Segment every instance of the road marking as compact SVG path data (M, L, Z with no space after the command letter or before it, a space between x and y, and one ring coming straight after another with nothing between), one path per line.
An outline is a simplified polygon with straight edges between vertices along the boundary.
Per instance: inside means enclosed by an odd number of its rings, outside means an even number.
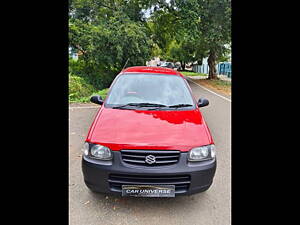
M101 108L98 106L84 106L82 107L69 107L69 109L83 109L96 108Z
M227 98L212 91L206 88L201 85L200 85L189 78L187 79L192 82L202 88L208 91L209 92L210 92L230 102L231 102L231 99Z

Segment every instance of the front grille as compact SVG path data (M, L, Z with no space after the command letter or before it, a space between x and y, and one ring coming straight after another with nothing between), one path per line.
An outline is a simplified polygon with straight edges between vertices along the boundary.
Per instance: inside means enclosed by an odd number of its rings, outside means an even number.
M129 164L145 166L160 166L171 165L177 163L179 159L180 155L180 151L166 150L121 150L122 160L127 163ZM146 163L146 157L151 155L155 157L155 162L151 164Z
M116 174L115 174L111 174L108 181L110 186L111 191L121 192L122 190L122 185L175 185L175 192L176 194L180 193L184 193L187 192L191 181L191 179L189 175L182 175L170 176L164 175L160 176L156 175L157 176L136 175Z

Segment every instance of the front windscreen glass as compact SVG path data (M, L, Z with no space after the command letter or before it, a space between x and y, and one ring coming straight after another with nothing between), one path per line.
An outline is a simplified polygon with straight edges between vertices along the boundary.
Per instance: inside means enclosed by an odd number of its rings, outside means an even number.
M183 78L175 75L142 74L126 74L120 76L116 81L113 86L106 102L108 106L124 105L128 104L145 103L158 104L168 106L184 105L189 106L194 106L193 99Z

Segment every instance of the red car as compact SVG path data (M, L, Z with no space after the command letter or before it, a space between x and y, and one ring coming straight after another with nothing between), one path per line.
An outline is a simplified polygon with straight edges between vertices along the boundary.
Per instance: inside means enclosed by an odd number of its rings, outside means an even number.
M199 108L208 105L208 100L201 98L197 101L193 98L191 90L183 75L177 71L171 69L158 67L130 67L121 71L113 81L106 99L102 100L100 96L92 96L91 102L102 105L94 119L83 147L82 168L85 183L92 192L113 193L125 196L158 197L173 197L178 195L191 194L207 190L212 184L216 168L216 156L214 143L212 137Z

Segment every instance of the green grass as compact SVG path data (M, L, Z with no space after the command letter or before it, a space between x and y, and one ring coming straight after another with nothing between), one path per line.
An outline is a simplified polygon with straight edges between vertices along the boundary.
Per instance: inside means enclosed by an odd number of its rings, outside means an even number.
M227 95L231 95L231 82L229 81L219 80L215 80L202 79L194 81L201 85L206 86L208 88L210 88L218 92L219 91L224 94Z
M186 72L180 72L185 76L207 76L207 74L192 72L188 72L184 71Z
M211 84L212 83L217 86L220 86L231 87L231 82L230 81L218 80L211 80Z

